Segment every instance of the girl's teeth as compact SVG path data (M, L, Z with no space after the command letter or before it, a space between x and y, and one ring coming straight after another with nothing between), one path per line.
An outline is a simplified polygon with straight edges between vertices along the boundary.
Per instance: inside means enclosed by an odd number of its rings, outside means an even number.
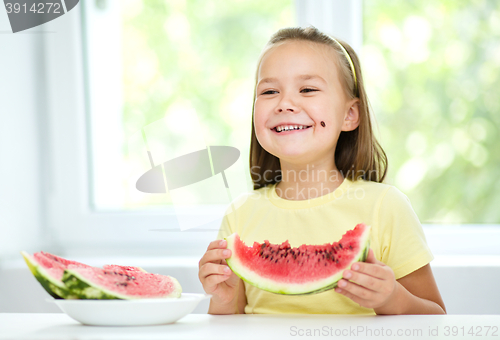
M277 132L286 131L302 129L308 128L306 126L292 125L294 126L290 125L288 126L280 126L276 127L276 130Z

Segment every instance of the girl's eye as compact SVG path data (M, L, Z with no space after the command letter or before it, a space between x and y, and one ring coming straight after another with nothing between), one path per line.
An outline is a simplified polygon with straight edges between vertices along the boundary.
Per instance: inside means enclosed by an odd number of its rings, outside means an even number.
M305 88L300 91L305 93L318 91L317 89ZM266 91L262 93L263 95L268 94L273 94L278 92L274 90L269 90L267 91Z
M308 88L304 88L306 89L301 90L301 92L307 92L305 93L317 91L319 90Z
M278 92L274 90L269 90L262 93L263 94L274 94L271 92Z

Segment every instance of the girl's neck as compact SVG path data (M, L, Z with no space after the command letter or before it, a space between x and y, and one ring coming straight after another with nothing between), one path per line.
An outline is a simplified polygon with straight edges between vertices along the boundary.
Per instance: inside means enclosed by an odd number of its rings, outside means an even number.
M344 179L340 171L336 168L335 164L315 164L299 165L281 162L282 180L276 186L276 191L277 195L284 199L291 200L305 200L323 196L332 192L340 186Z

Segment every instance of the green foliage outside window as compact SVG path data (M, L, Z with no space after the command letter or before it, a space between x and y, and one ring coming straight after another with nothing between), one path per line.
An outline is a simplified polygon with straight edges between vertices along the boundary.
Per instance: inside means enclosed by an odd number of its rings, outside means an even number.
M500 160L500 147L500 3L495 0L476 0L404 1L364 0L364 33L363 66L368 85L369 97L375 112L380 130L380 138L389 158L389 183L394 184L408 195L422 222L469 223L500 223L500 182L499 178Z

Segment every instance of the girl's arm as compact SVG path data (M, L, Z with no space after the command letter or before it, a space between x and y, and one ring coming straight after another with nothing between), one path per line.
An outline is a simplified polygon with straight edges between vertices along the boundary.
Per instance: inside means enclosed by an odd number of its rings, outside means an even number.
M446 314L446 309L435 281L430 265L428 264L423 267L397 280L400 285L401 293L400 309L399 314Z

